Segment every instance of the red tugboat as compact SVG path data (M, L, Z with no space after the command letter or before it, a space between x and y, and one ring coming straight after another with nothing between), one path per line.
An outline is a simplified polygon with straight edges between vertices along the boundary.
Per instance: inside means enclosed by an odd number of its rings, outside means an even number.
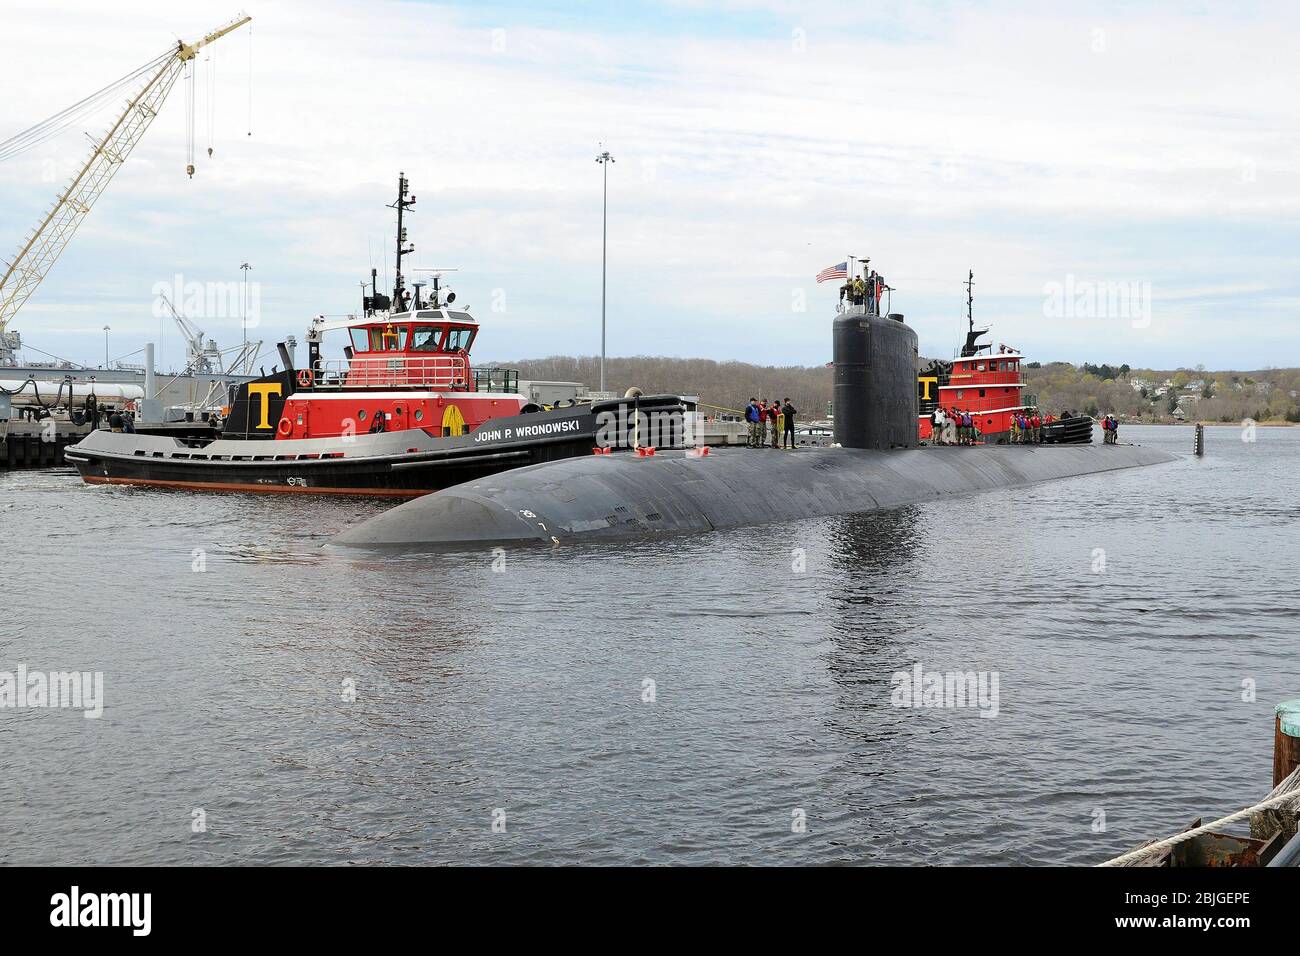
M334 321L316 318L307 332L308 365L295 370L289 349L279 346L284 368L235 388L218 438L96 430L65 452L86 482L223 491L370 495L413 497L510 468L592 453L594 448L677 447L684 441L685 408L677 396L645 396L543 409L519 393L516 370L473 368L469 355L480 327L467 310L452 308L456 296L435 277L427 300L416 282L413 296L404 289L401 262L413 249L405 244L404 213L415 201L404 175L399 179L397 267L393 298L376 292L373 271L370 294L363 296L363 317ZM326 360L320 352L324 335L333 330L348 334L344 360Z
M981 344L978 340L989 332L988 328L976 329L973 322L973 275L971 271L966 284L968 295L968 333L959 357L951 361L936 360L918 374L919 439L932 441L932 416L937 408L948 414L967 412L973 417L981 441L987 444L1002 444L1010 441L1012 417L1018 413L1032 415L1037 411L1034 397L1024 394L1023 354L1011 347L999 345L995 351L991 343ZM1043 425L1043 441L1053 443L1091 442L1093 420L1085 416L1073 416Z

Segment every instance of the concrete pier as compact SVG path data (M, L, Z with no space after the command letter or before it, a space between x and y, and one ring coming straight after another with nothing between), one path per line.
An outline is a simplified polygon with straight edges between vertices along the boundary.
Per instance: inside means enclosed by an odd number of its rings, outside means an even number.
M471 547L497 543L557 543L581 540L612 540L751 525L885 509L957 495L1172 461L1178 456L1137 445L1018 445L877 450L832 448L789 451L726 449L699 458L678 450L643 458L625 452L526 467L460 485L408 502L342 533L330 543L358 547Z
M0 421L0 469L59 467L65 465L63 453L65 448L77 443L91 430L89 425L77 426L70 422L47 419L35 422L19 421Z

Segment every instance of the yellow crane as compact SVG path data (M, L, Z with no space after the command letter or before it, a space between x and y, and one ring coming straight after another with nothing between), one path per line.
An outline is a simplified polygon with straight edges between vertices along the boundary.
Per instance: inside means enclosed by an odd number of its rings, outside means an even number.
M241 16L189 45L182 41L109 88L1 144L0 158L22 150L42 137L67 127L77 108L130 81L139 83L126 106L101 139L96 141L88 159L21 247L0 278L0 366L15 365L15 353L22 343L17 333L8 331L8 324L44 278L94 204L156 116L179 76L192 64L197 51L250 22L251 16ZM194 172L191 129L187 172L192 177Z

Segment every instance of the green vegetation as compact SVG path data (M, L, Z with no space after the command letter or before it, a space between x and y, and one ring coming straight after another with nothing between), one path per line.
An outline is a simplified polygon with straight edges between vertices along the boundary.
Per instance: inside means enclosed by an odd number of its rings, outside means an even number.
M637 386L647 393L669 393L698 396L702 402L732 410L742 410L751 396L766 400L790 398L804 420L825 418L832 391L832 369L828 367L764 367L746 363L650 356L606 358L606 389L621 395L629 386ZM552 356L548 358L498 363L519 370L521 379L582 382L593 390L599 386L599 357Z
M1210 372L1203 368L1165 370L1133 369L1126 365L1054 362L1025 365L1026 393L1036 395L1041 408L1055 415L1066 409L1098 415L1110 412L1128 420L1171 421L1180 407L1187 421L1237 422L1249 417L1259 422L1300 422L1300 368ZM752 395L767 400L789 396L805 420L824 417L833 392L831 367L764 367L746 363L650 356L607 358L606 373L608 390L621 393L634 384L647 392L667 392L699 396L702 402L730 409L741 409ZM519 369L523 379L582 382L595 389L599 380L599 358L554 356L546 358L502 363Z
M1126 364L1116 366L1054 362L1037 369L1026 368L1026 391L1038 395L1040 406L1055 414L1066 407L1072 410L1096 408L1102 413L1110 412L1131 420L1173 421L1179 408L1186 421L1239 422L1248 417L1260 422L1300 422L1300 369L1273 369L1245 372L1178 369L1166 370L1132 369Z

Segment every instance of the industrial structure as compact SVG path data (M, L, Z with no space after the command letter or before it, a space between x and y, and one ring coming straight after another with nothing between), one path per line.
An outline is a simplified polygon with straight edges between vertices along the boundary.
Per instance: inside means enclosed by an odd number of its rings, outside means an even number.
M22 337L8 326L47 275L97 201L157 115L179 77L185 73L192 83L194 58L199 50L251 21L244 15L188 45L182 41L116 82L0 144L0 160L15 156L45 141L99 107L113 96L130 90L130 99L102 137L95 141L88 158L5 267L0 280L0 366L15 366ZM195 169L193 151L193 110L189 117L187 172L192 178Z

